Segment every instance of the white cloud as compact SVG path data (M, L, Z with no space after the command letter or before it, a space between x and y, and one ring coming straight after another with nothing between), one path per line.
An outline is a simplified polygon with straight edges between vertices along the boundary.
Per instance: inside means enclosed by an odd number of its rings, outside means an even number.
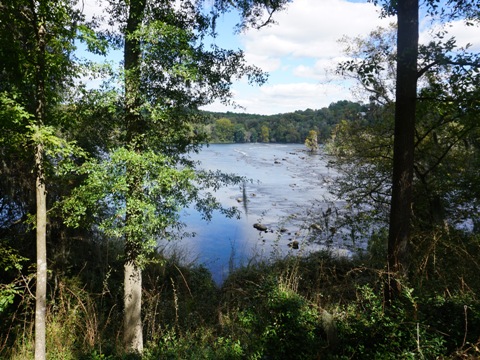
M250 30L240 38L248 60L271 74L271 79L276 83L270 83L259 90L239 91L236 100L247 108L247 112L270 114L285 111L301 110L307 107L316 108L327 106L331 102L341 100L355 100L348 85L340 86L334 71L337 63L345 59L342 53L342 45L337 41L345 35L352 37L366 35L379 26L385 27L397 19L393 18L380 19L379 9L369 2L349 2L345 0L294 0L284 12L276 14L275 18L278 24L258 30ZM480 51L478 27L466 27L462 21L456 21L448 25L449 36L455 36L458 46L464 46L468 43L472 44L471 50ZM426 32L422 32L420 40L424 40Z
M338 79L338 77L335 73L337 64L342 61L346 60L346 57L339 56L334 58L328 59L321 59L317 60L313 66L299 65L294 68L292 72L294 76L301 78L309 79L313 79L322 82L327 82Z
M449 31L449 33L456 38L458 46L465 47L468 43L472 46L469 51L480 51L479 26L466 26L462 21L457 21L451 24L452 26Z
M105 6L105 2L104 2L97 0L80 0L77 4L76 6L84 15L87 21L91 21L94 17L102 16L104 14Z
M354 3L343 0L295 0L289 5L287 10L277 14L275 18L278 24L258 30L250 30L241 38L244 45L245 53L250 54L261 55L276 58L285 56L323 58L328 58L338 56L341 50L336 41L346 34L353 36L366 33L377 26L389 24L390 19L380 19L376 7L370 3Z
M348 85L342 85L334 75L335 65L341 60L345 60L342 54L342 45L337 41L345 35L352 37L366 35L378 26L387 26L395 18L379 19L379 9L370 2L351 2L344 0L293 0L285 11L275 14L277 24L257 30L249 30L238 37L249 62L271 73L270 82L261 88L243 86L244 79L234 86L235 101L246 108L246 112L268 114L328 106L332 102L340 100L355 100ZM473 50L480 51L478 27L466 27L462 21L450 23L449 34L456 37L459 46L464 46L468 43L473 44ZM100 0L85 0L85 12L88 16L101 14ZM205 108L216 111L239 110L224 107L216 103ZM231 38L231 34L222 34L231 46L236 48L236 40ZM420 40L426 39L427 31L422 31Z
M327 83L316 83L301 82L297 83L267 85L260 88L255 88L248 92L237 92L236 100L238 104L246 108L245 110L233 109L228 109L217 103L215 103L205 108L206 110L217 111L233 111L268 115L282 113L292 112L298 110L304 110L308 108L317 109L327 107L333 102L341 100L346 100L357 101L350 92L348 83L339 83L335 82Z
M246 60L249 64L253 64L261 69L266 72L270 72L278 70L281 68L281 59L278 57L273 57L251 53L249 54L245 54L245 58Z
M446 24L443 28L438 26L426 30L421 32L419 41L422 43L425 43L429 41L433 38L432 34L434 35L441 30L447 31L447 34L445 36L446 39L453 37L455 38L458 47L466 47L467 44L471 44L470 45L469 51L476 52L480 51L479 25L471 26L466 26L464 21L460 20Z

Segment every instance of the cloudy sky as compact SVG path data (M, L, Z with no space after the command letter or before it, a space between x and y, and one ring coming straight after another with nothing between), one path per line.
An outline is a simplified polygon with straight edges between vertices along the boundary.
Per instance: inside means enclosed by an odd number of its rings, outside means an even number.
M237 20L233 14L224 15L219 22L219 37L215 42L221 47L244 50L248 61L269 73L269 81L261 87L248 85L244 79L237 82L233 85L234 101L245 109L227 107L216 103L204 108L213 111L230 111L263 114L275 114L308 109L318 109L340 100L362 100L354 97L350 91L352 84L336 77L333 70L338 62L343 59L342 46L338 40L344 36L354 37L367 34L378 26L387 26L395 18L379 19L379 8L363 0L293 0L288 6L287 10L276 14L275 18L276 24L257 30L252 30L239 34L234 34L234 26ZM453 24L450 32L455 35L460 45L470 42L480 51L478 40L478 28L466 28L460 24ZM423 30L421 40L426 38L428 31ZM94 7L85 11L95 11Z
M284 12L276 14L275 19L278 24L258 30L251 30L234 38L227 38L245 51L248 60L270 74L268 83L260 87L248 86L245 81L236 83L234 87L235 101L246 110L235 109L232 111L262 114L273 114L308 109L318 109L340 100L359 101L350 90L353 85L336 76L333 70L338 62L345 59L342 51L344 46L337 41L344 36L353 37L367 34L378 26L387 26L396 18L379 18L379 8L365 1L329 0L294 0ZM462 46L468 42L474 45L474 49L480 51L478 39L478 28L465 26L460 22L451 25L449 32L457 38L457 43ZM426 41L429 31L425 25L431 23L424 19L420 41ZM207 108L216 111L231 110L216 103ZM224 24L226 28L231 20L226 16Z
M377 26L386 25L394 19L379 19L378 9L370 3L362 2L351 2L344 0L294 0L284 12L277 13L275 17L277 24L257 30L252 30L234 37L226 35L232 20L228 15L224 19L223 35L235 46L244 50L249 62L258 66L269 73L269 81L261 87L248 85L245 80L234 84L235 101L246 109L235 109L232 111L262 114L273 114L308 109L319 109L339 100L356 100L350 92L349 85L334 75L335 64L342 59L342 45L337 41L345 35L353 37L362 34L366 34ZM233 110L214 103L206 109L218 111ZM228 45L222 41L221 45Z

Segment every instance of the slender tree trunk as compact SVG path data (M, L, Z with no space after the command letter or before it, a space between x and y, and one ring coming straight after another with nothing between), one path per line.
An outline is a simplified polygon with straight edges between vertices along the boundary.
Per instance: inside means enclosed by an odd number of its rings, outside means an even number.
M46 206L46 190L43 171L43 147L40 143L36 148L35 163L37 173L36 178L36 237L37 259L36 286L35 335L35 360L42 360L46 358L46 301L47 279L47 262L46 239L46 225L47 221Z
M142 324L141 316L142 278L141 270L135 263L130 261L125 263L124 268L124 303L125 307L124 326L124 341L127 349L131 352L136 352L141 353L143 349Z
M36 286L35 335L35 360L46 360L46 301L47 279L47 261L46 238L47 210L46 212L46 190L44 169L43 148L42 139L39 139L35 149L36 198L36 237L37 259ZM41 24L37 32L37 41L38 47L36 91L37 102L36 113L36 124L38 128L43 127L45 108L45 28Z
M415 121L417 82L418 32L418 11L419 7L418 0L398 0L397 11L398 22L397 53L396 101L395 112L394 147L391 209L390 214L390 222L388 244L388 269L390 274L386 294L388 302L396 297L401 289L398 277L405 275L408 267L408 249L411 227L413 184L414 147Z
M138 152L142 151L141 135L144 130L144 125L140 111L141 102L140 93L140 70L141 54L140 41L132 35L141 27L147 0L132 0L129 5L129 12L126 29L124 51L125 89L125 102L126 144L130 149ZM142 274L138 262L140 251L141 234L133 231L125 233L125 249L126 261L124 267L124 344L128 353L143 353L143 339L141 313ZM142 197L141 179L137 176L134 168L127 166L127 175L130 199L137 199ZM127 199L126 220L127 229L137 228L134 223L138 217L138 209L129 207Z

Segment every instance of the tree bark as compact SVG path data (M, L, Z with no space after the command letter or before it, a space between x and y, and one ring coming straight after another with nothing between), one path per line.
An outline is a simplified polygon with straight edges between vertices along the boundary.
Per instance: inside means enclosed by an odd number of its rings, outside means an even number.
M129 352L136 352L141 353L143 349L142 322L141 317L142 291L142 275L141 270L135 263L130 261L125 263L124 268L124 303L125 307L124 326L124 342L126 347Z
M47 221L46 206L46 190L43 171L43 147L40 143L36 148L35 160L36 172L36 236L37 260L36 283L36 291L35 295L36 299L35 316L35 360L46 360L46 301L47 279L47 262L46 239L46 225Z
M391 207L388 246L388 268L389 278L386 291L386 297L389 302L395 298L401 290L400 278L406 274L408 267L408 249L411 227L413 183L414 148L416 99L417 85L418 31L419 0L399 0L397 7L398 28L397 45L397 65L394 146Z

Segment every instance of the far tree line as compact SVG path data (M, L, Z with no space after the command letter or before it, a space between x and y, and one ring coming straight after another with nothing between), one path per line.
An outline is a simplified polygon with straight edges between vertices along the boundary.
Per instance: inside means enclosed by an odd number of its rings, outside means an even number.
M364 116L368 111L368 104L343 100L331 104L327 107L315 110L309 109L287 113L271 115L264 115L228 112L224 113L211 113L204 129L212 143L240 143L259 142L266 143L270 142L281 143L304 143L312 129L316 132L319 144L329 139L336 125L345 120L354 121Z

